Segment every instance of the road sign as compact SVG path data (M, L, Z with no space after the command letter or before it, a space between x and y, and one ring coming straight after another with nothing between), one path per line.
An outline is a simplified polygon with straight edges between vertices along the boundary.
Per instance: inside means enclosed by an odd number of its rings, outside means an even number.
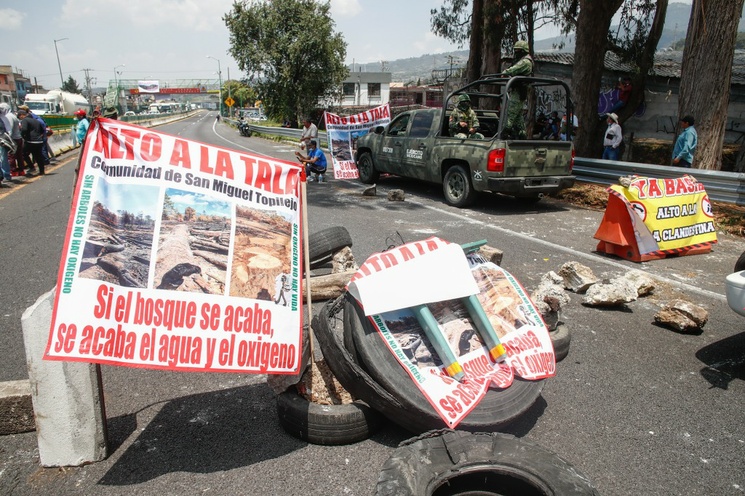
M228 107L232 107L235 102L235 100L230 97L228 97L224 102Z

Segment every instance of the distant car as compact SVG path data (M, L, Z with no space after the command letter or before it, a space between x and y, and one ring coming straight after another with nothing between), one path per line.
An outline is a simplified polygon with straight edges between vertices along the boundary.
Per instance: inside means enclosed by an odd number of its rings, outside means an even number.
M137 114L133 111L129 111L125 112L124 116L134 116Z
M156 114L160 114L161 113L157 110L155 109L148 111L148 114L152 114L152 115Z

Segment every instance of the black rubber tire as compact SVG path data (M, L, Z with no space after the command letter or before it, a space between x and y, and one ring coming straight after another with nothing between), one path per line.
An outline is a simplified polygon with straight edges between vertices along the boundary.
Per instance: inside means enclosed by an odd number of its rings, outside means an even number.
M745 270L745 252L743 252L738 259L734 267L734 272L738 272L744 270Z
M478 195L474 190L471 181L468 171L461 166L456 165L449 168L446 173L443 180L443 191L446 202L450 205L460 208L466 207L474 203Z
M328 301L313 319L312 325L327 365L337 379L342 385L353 397L361 399L377 411L409 430L415 432L420 432L418 413L405 407L395 398L372 378L358 363L356 355L345 347L344 342L353 342L344 321L347 315L340 313L346 297L342 295L334 301Z
M382 412L390 419L405 428L416 433L446 427L445 423L384 343L376 329L369 321L353 297L347 294L345 304L345 313L350 313L350 319L345 318L364 368L376 382L384 388L406 408L416 413L414 426L410 423L408 418L400 418L395 415L399 412L388 413ZM540 396L545 381L530 381L515 377L511 386L505 389L490 388L474 409L458 424L457 428L469 431L496 431L513 421L530 408Z
M294 386L277 396L277 410L280 423L286 432L300 439L313 444L324 445L341 445L355 443L368 438L381 426L382 418L380 414L361 401L343 405L322 405L310 402L298 394Z
M319 267L330 261L335 253L343 248L352 246L352 240L350 235L346 228L342 226L335 226L310 234L308 239L310 267L311 269Z
M598 495L597 491L584 475L562 458L542 447L510 435L495 433L470 433L459 431L446 430L428 433L400 444L382 467L376 487L376 496L412 495L423 496L463 495L492 495L513 496L536 495Z
M568 355L571 341L571 335L566 325L561 322L554 331L549 331L549 335L553 344L556 363L562 360Z
M372 156L369 152L363 152L360 156L356 164L358 169L360 182L364 184L371 184L376 183L379 179L380 173L375 168Z

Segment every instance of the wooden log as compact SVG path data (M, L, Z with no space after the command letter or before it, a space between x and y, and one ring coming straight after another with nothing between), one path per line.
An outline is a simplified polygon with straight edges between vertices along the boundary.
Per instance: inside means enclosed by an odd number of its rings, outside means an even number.
M219 253L224 254L228 254L229 248L223 245L208 241L191 239L190 242L190 246L194 249L202 249Z
M193 252L195 256L198 256L206 260L217 267L222 269L226 269L227 265L226 260L220 258L216 256L210 252L200 250L196 250Z
M345 286L356 272L356 270L318 276L313 276L310 278L311 296L313 301L321 301L335 298L341 294ZM307 286L304 286L303 298L305 298Z

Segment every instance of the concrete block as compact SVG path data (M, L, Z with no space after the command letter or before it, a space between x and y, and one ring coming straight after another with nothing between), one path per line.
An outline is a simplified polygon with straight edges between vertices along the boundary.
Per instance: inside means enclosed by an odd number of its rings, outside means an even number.
M41 465L46 467L61 466L77 466L106 459L107 453L107 443L105 425L104 407L99 367L91 363L43 360L51 323L55 291L51 290L39 298L22 316L22 324L33 406L36 417L36 431Z
M16 434L31 431L35 429L34 413L32 405L30 385L28 379L21 380L0 382L0 435Z

